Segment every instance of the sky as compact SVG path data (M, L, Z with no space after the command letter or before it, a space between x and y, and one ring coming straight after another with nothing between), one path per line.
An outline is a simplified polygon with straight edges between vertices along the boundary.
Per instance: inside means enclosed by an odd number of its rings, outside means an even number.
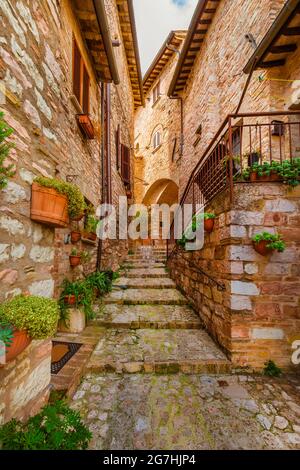
M178 29L186 29L190 22L198 0L134 0L135 15L139 42L139 48L141 60L142 71L143 76L171 30Z

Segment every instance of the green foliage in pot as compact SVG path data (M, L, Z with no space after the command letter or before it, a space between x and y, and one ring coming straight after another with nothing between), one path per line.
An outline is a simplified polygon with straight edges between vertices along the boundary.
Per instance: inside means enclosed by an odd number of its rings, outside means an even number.
M96 219L93 215L88 215L87 218L85 225L85 231L91 233L95 233L97 232L97 228L99 221L100 220Z
M282 370L276 365L274 361L270 360L269 361L265 363L264 374L265 375L271 377L280 377L282 374Z
M26 330L29 336L34 340L41 340L51 337L55 334L59 317L59 310L57 302L55 300L41 297L29 296L23 296L21 295L0 305L0 320L9 323L16 329L21 331Z
M30 419L25 423L19 421L13 420L0 427L0 450L86 450L92 435L85 425L83 424L79 413L73 410L63 401L58 401L55 403L44 407L40 413Z
M183 235L181 239L177 240L177 245L181 246L181 247L185 248L185 246L188 241L192 242L193 241L192 237L192 233L197 231L202 224L203 224L203 220L208 220L217 218L215 217L217 216L213 213L208 213L204 212L193 216L192 221L192 223L188 226Z
M79 216L83 213L86 208L86 204L83 196L80 190L76 185L56 179L52 178L39 177L35 179L35 182L42 186L54 189L61 194L65 195L68 200L68 210L70 218L73 219Z
M300 158L296 158L292 160L285 160L281 163L277 161L272 161L271 163L265 162L263 164L255 163L250 167L246 168L243 172L242 175L245 180L249 180L251 173L256 173L260 177L267 177L273 174L277 174L283 181L283 183L287 184L293 187L299 186L300 170Z
M78 308L82 308L85 314L87 320L93 319L95 316L92 306L94 297L93 289L90 284L85 281L87 280L80 280L72 282L66 279L62 283L62 291L60 296L59 305L61 313L60 318L67 326L69 317L68 313L70 306L65 304L65 297L68 296L74 295L76 300L75 307Z
M73 248L71 251L70 256L77 256L75 257L80 256L80 254L77 249Z
M268 241L267 248L275 250L279 252L284 252L286 248L286 243L282 240L282 236L279 234L272 234L268 232L262 232L262 233L255 235L252 239L253 242L257 244L262 241Z
M83 264L89 263L91 260L91 254L87 251L82 251L80 255L81 256L81 260Z
M13 330L13 328L11 324L5 321L0 319L0 342L4 344L7 348L8 347L12 344L14 335ZM1 356L1 347L0 349L0 358Z
M113 276L112 278L107 272L102 272L98 271L96 272L91 274L86 278L86 282L90 285L92 289L98 289L101 295L103 295L111 291L112 287Z
M14 145L6 140L12 135L13 131L4 120L4 113L0 111L0 190L5 188L8 182L8 178L15 176L14 165L12 164L5 166L5 161L8 156L10 151L13 146Z

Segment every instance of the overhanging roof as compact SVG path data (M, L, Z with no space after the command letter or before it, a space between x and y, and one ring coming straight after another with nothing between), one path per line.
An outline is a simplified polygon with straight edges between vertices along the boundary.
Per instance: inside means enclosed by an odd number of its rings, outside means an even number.
M92 60L97 77L100 81L109 82L120 83L119 76L116 63L111 39L108 24L105 8L103 0L72 0L72 5L76 16L78 20L83 37L85 40L87 48L92 58Z
M132 0L117 0L117 4L124 45L126 54L130 78L133 93L135 109L136 108L144 104L144 99L142 83L142 78L139 53L137 36L134 12L133 4Z
M220 0L199 0L188 30L185 42L169 89L168 94L170 96L178 96L184 89L193 67L197 55L201 49L203 42L213 18Z
M263 69L285 65L288 55L294 52L300 46L300 0L288 0L271 27L244 68L244 73L248 74L257 69Z
M176 52L167 47L170 46L173 48L178 49L185 38L187 31L183 30L174 30L176 31L171 31L167 38L164 42L144 76L143 81L143 86L144 94L146 95L165 67L169 62Z

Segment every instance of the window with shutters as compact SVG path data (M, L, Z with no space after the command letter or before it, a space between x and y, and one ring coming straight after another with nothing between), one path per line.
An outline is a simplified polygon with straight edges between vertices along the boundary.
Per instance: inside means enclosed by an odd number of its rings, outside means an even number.
M122 144L121 145L121 176L123 181L126 185L130 185L130 148Z
M121 128L119 124L118 127L116 131L116 166L118 171L122 170L121 169Z
M154 150L158 148L161 144L161 134L158 130L157 133L156 131L153 137L153 144Z
M160 96L160 82L158 82L158 84L154 87L153 92L153 106L156 103Z
M90 78L86 67L80 52L77 42L74 37L73 42L73 92L79 103L81 107L84 114L89 114L90 89Z

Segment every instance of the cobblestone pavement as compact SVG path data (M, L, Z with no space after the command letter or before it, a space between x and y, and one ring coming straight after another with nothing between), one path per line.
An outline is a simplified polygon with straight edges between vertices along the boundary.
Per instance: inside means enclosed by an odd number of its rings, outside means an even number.
M172 375L137 374L129 375L116 374L88 375L75 394L72 406L81 412L85 421L94 435L91 445L92 449L124 450L153 449L171 450L182 449L188 450L215 449L300 449L300 381L293 383L287 380L240 376L188 375L180 373Z
M92 328L102 328L103 332L87 366L87 374L74 396L71 406L79 411L93 434L91 449L122 450L155 449L159 450L196 449L300 449L300 378L270 379L259 376L220 375L230 371L230 363L204 330L201 322L184 297L174 287L165 269L160 266L164 254L157 250L152 258L145 260L141 253L129 258L117 287L100 307Z

